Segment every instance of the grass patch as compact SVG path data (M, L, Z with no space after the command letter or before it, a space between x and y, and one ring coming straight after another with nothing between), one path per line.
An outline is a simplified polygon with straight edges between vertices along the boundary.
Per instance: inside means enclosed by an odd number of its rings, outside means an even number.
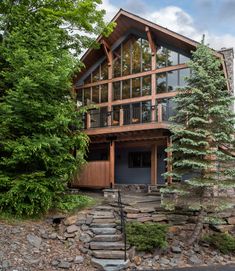
M152 223L128 222L126 226L126 230L128 243L132 246L135 246L137 250L142 251L147 251L149 252L156 248L160 248L163 249L167 248L168 245L167 240L167 226L162 224L156 223Z
M60 202L57 204L56 209L65 213L73 212L84 208L87 207L89 207L95 204L95 200L92 198L88 196L84 195L71 194L68 194L64 195Z
M224 254L235 253L235 237L227 233L215 233L213 234L212 234L204 236L202 240L205 242L206 242L220 251Z

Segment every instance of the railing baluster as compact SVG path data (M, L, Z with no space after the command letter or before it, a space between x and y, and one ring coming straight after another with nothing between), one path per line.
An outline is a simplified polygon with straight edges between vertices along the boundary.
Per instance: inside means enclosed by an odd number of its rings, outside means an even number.
M127 239L126 232L125 221L125 217L123 209L123 206L121 198L121 193L119 189L118 192L118 205L120 214L121 226L121 231L123 236L124 242L124 261L128 260L127 259Z

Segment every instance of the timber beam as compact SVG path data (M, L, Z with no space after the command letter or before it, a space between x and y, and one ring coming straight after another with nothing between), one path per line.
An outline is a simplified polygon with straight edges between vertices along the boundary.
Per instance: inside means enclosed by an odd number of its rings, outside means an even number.
M108 62L109 67L112 63L112 52L111 48L107 42L103 39L102 38L101 43L103 46Z
M146 25L145 30L147 34L148 41L151 49L152 55L155 55L156 53L156 48L152 35L150 30L149 27L147 27Z

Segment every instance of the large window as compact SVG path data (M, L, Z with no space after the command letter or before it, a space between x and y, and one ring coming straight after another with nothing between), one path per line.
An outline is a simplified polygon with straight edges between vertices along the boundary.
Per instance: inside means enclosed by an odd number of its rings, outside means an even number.
M151 152L129 152L128 157L128 167L131 168L150 168L151 166Z
M116 77L132 74L137 73L142 71L146 71L151 70L151 50L150 50L148 41L147 40L131 35L128 40L124 42L114 51L113 72L113 76Z
M176 70L158 74L157 73L156 78L157 82L156 83L157 93L161 93L168 92L176 91L179 88L186 87L187 85L187 81L186 83L185 77L190 77L190 70L189 68L185 68L187 69Z
M171 50L161 46L161 47L158 48L157 53L156 60L157 68L160 68L168 66L176 65L186 63L191 59L185 54L181 54L173 50Z
M118 100L132 98L143 96L151 95L151 76L146 76L141 78L136 78L115 82L114 81L112 85L113 87L113 100Z

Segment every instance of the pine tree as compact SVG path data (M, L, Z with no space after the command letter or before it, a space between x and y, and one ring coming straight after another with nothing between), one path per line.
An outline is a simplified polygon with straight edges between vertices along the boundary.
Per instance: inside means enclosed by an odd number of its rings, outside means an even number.
M172 118L173 124L171 128L172 136L172 146L167 149L167 152L172 152L172 156L168 159L173 168L171 172L167 172L166 176L172 176L174 184L163 192L176 192L178 196L178 203L171 202L172 205L182 205L190 209L199 211L198 221L191 237L189 243L195 242L200 236L204 222L216 216L217 212L229 207L231 203L221 198L215 198L213 191L216 187L218 189L235 187L235 171L231 164L234 160L234 119L232 107L233 99L227 89L226 80L222 71L220 59L216 58L212 50L202 43L192 55L192 60L187 64L192 72L191 77L187 78L188 85L187 88L179 90L179 94L175 97L176 107L176 115Z
M72 96L72 77L82 64L74 57L94 42L90 35L99 34L103 31L105 35L111 31L112 26L105 27L103 19L104 11L96 9L101 0L56 1L52 0L27 0L21 1L3 0L0 5L0 31L1 35L0 46L0 68L1 87L0 102L0 209L20 215L33 215L47 211L50 207L58 201L62 193L66 189L66 185L74 171L85 162L84 157L87 148L88 138L82 131L82 110L77 111L75 101ZM76 27L80 32L74 31ZM75 155L73 149L77 150Z

